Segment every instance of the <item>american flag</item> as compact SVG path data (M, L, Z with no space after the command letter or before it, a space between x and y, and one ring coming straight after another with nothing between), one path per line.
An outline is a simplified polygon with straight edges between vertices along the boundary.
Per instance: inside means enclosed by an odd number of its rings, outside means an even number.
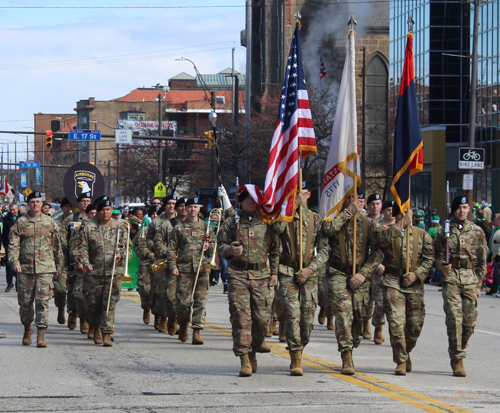
M302 65L301 54L299 23L297 22L294 34L292 38L290 53L288 59L285 78L280 98L279 112L271 145L265 184L261 206L265 221L272 222L279 220L291 221L293 217L296 191L298 186L299 172L299 151L303 159L317 152L314 130L306 86L306 82Z
M326 76L327 73L326 70L324 63L320 55L320 79L321 79Z

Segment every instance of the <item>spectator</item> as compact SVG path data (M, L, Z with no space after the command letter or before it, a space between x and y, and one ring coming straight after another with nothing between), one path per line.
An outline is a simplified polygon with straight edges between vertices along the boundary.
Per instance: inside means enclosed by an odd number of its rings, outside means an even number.
M16 277L16 292L17 290L17 279L16 275L11 267L9 263L9 258L8 253L10 240L9 239L11 229L14 225L18 218L19 218L25 214L20 213L20 209L16 203L11 203L9 206L9 213L3 218L3 222L2 241L5 249L6 257L5 255L6 269L7 287L5 292L10 292L14 285L14 277Z
M429 234L433 240L434 240L436 236L439 229L441 229L440 221L440 217L437 215L433 215L431 219L431 226L428 231Z
M48 212L50 208L51 208L49 203L44 201L42 207L42 213L46 215L48 215Z
M486 220L487 222L491 222L492 218L492 212L487 201L483 199L482 204L483 216Z
M476 210L476 218L472 221L481 228L484 232L486 236L486 241L488 245L489 243L492 232L492 226L490 222L483 217L483 210L480 208Z
M19 212L23 215L27 214L28 213L28 209L27 206L23 205L22 205L20 206L19 207Z

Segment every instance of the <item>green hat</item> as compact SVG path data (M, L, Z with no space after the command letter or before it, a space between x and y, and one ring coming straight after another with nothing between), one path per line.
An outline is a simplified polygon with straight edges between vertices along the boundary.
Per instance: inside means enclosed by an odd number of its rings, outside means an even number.
M425 216L425 215L424 211L420 210L417 210L414 214L414 216L420 218L424 218Z
M113 209L112 211L112 215L117 215L121 214L121 211L118 209Z
M439 223L440 220L438 215L434 215L431 220L431 223Z

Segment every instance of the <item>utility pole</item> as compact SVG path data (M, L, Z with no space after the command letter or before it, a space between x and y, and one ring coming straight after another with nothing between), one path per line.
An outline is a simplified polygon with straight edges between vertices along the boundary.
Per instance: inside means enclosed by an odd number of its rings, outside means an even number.
M245 162L244 160L246 183L251 183L250 168L250 120L251 104L252 82L252 0L247 0L246 5L246 75L245 86L246 86L245 103Z
M162 182L162 174L163 176L162 169L162 141L158 139L158 182ZM162 135L162 95L161 92L158 96L159 108L159 117L158 132L158 136L161 137Z

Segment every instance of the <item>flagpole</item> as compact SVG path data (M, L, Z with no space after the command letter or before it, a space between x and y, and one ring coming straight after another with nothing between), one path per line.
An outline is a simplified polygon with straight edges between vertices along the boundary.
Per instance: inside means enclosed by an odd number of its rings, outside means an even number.
M322 75L321 68L321 46L319 46L318 49L318 62L319 66L318 77L319 75L318 82L318 105L319 105L321 98L321 73Z
M302 203L299 206L299 272L303 267L303 246L302 248L303 242L303 212ZM301 169L302 161L302 151L299 151L299 179L297 195L295 196L300 196L302 189L302 167Z

